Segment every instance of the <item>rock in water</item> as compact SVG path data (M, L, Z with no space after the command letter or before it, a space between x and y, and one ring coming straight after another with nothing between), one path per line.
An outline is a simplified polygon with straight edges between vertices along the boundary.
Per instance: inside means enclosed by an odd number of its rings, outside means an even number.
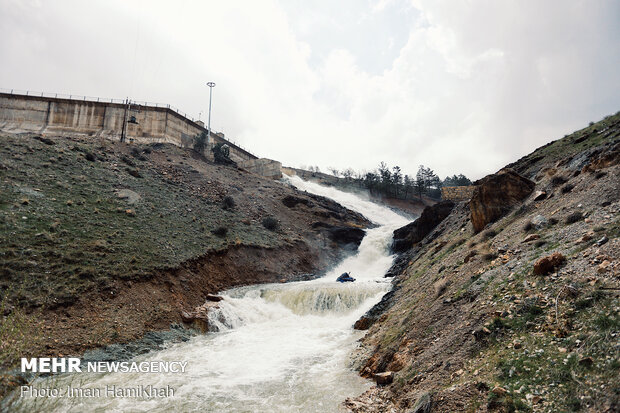
M494 222L503 216L515 205L524 199L534 190L535 184L527 178L523 177L511 169L505 169L496 174L490 175L478 181L470 203L471 218L475 233L481 231L488 224Z
M450 214L454 206L453 201L445 200L434 205L426 207L423 211L420 217L411 223L394 231L394 239L391 247L393 252L397 253L409 250L414 244L419 242Z

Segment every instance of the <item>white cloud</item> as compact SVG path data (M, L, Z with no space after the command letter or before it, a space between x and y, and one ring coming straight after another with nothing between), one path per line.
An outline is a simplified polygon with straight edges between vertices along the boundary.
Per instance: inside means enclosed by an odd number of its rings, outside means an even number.
M305 164L372 169L382 160L414 174L420 163L431 166L442 175L463 172L476 178L493 171L554 138L620 109L620 79L615 75L620 62L618 17L620 6L617 2L549 1L391 1L297 2L290 1L180 2L66 1L45 2L0 0L0 71L1 87L52 91L166 102L197 116L201 110L205 119L208 100L207 81L216 81L212 125L260 155L271 157L290 165Z

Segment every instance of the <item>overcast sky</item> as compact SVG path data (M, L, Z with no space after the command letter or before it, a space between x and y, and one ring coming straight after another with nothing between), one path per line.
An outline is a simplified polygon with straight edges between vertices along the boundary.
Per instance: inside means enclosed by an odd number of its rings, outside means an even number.
M463 173L477 179L528 153L535 148L620 110L620 1L386 0L120 1L0 0L0 87L150 101L170 104L204 121L208 107L208 81L215 81L212 126L257 154L292 166L312 165L371 170L383 161L414 175L420 163L431 167L443 178L446 174Z

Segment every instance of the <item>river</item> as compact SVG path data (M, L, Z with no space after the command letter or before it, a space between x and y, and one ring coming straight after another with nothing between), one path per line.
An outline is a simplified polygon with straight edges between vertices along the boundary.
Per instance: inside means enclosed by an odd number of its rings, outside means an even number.
M389 209L352 194L304 181L296 177L287 178L287 182L302 190L331 198L346 207L362 214L378 226L368 231L355 255L345 259L323 277L311 281L250 286L225 291L218 310L209 313L210 321L219 331L197 336L186 342L171 344L164 349L138 357L134 361L188 361L185 373L77 373L35 380L34 387L58 387L65 397L46 398L24 397L15 408L23 411L180 412L199 411L222 412L337 412L345 398L358 395L368 389L372 383L362 378L348 366L348 358L363 333L351 329L354 322L380 299L390 289L390 282L383 277L393 261L388 249L393 230L406 224L408 220ZM123 397L106 397L105 389L114 386L118 388L134 388L140 385L174 389L174 396L157 398ZM102 389L102 397L67 397L66 387ZM346 270L357 280L352 283L337 283L336 278Z

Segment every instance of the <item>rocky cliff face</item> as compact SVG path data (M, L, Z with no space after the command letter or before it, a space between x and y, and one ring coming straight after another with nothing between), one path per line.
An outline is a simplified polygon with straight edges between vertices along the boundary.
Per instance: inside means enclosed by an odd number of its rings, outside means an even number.
M379 378L377 386L358 398L346 400L344 407L354 412L558 411L613 412L620 408L618 380L620 321L620 164L620 113L543 147L514 163L508 169L480 180L472 203L456 204L447 217L397 260L393 270L395 288L375 310L370 321L361 319L357 328L369 328L354 359L362 376Z
M496 174L490 175L475 183L473 194L470 202L471 218L472 225L475 232L479 232L484 229L486 225L495 221L503 216L515 205L519 203L531 193L535 187L535 183L511 170L505 169Z

